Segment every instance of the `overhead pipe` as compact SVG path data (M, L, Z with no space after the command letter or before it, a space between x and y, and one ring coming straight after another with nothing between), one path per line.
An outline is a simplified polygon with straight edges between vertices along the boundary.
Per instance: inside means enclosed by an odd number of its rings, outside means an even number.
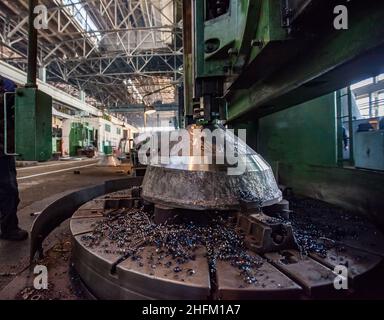
M38 37L37 30L34 26L34 22L37 15L33 12L37 4L37 0L29 0L29 7L28 40L28 63L27 80L26 87L35 88L37 87L36 78L37 80L37 55Z

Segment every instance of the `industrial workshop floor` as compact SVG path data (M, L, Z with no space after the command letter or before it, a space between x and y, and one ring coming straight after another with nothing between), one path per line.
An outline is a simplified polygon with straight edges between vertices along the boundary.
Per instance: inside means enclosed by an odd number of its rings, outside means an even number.
M93 159L83 159L72 161L55 161L39 164L34 166L18 168L18 181L21 201L19 207L18 215L21 227L29 231L35 218L35 214L44 209L47 205L69 193L85 187L99 184L106 180L118 179L124 177L131 168L125 165L118 167L97 167L97 160ZM29 240L22 242L13 242L0 240L0 299L11 299L16 298L22 285L18 282L26 280L20 275L28 268L29 260ZM49 249L54 245L61 245L66 243L66 236L65 234L68 230L68 224L64 223L51 234L45 244L45 249ZM58 252L56 247L49 251ZM60 253L66 252L62 247ZM64 260L68 258L63 256Z

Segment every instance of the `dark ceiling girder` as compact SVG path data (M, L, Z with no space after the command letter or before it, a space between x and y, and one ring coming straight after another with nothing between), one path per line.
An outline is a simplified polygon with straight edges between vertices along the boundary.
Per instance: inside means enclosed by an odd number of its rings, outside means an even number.
M142 104L130 104L128 105L120 105L116 107L112 108L109 109L110 112L122 113L139 112L143 112L146 105ZM178 111L178 105L176 104L154 104L156 111Z

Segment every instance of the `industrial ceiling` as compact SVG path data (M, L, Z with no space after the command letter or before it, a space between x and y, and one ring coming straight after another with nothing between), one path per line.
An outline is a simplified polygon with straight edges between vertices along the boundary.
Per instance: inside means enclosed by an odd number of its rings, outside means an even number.
M122 105L141 103L151 104L156 102L171 103L176 100L176 89L182 74L183 53L182 48L182 0L40 0L39 4L45 5L48 13L48 29L39 30L39 43L38 62L41 78L73 95L80 96L80 90L87 94L87 102L101 108L112 108L116 111ZM6 0L0 2L0 59L25 71L27 67L28 19L28 0Z

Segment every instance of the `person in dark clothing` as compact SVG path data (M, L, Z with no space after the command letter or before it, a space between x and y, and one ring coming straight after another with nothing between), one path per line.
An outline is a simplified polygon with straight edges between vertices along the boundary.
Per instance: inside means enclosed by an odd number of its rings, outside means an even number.
M9 92L14 92L17 86L11 81L0 76L0 232L1 230L0 238L2 239L20 241L28 238L28 233L18 227L17 208L20 201L19 198L15 160L14 156L6 155L10 152L13 152L14 130L14 95L9 95L6 97L7 119L7 143L9 147L7 145L7 150L4 150L4 130L4 93Z

